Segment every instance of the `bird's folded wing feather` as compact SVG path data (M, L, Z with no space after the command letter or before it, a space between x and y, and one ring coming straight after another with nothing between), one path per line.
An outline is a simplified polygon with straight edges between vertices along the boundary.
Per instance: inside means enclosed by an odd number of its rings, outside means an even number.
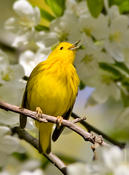
M60 125L62 126L56 126L56 127L53 133L52 138L53 141L56 141L62 132L64 128L64 126ZM63 113L63 117L62 115L63 119L68 120L72 111L73 107L73 104L72 107L70 107L68 111L64 114Z
M25 128L27 121L27 117L21 114L20 117L20 126L21 128ZM22 107L25 108L26 108L27 94L27 90L25 88L25 90L22 103Z

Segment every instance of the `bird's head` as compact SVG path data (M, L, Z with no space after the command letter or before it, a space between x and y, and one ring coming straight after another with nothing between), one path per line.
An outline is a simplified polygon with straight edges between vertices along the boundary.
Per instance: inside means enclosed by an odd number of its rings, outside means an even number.
M53 58L58 59L59 59L66 62L71 63L73 63L75 58L75 53L76 51L79 47L79 45L78 45L80 41L77 41L77 42L73 44L66 42L61 42L53 51L49 56L48 58L55 59Z

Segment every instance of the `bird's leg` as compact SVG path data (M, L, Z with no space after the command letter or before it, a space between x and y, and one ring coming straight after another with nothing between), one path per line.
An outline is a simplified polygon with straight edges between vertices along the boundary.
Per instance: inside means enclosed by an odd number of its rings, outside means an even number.
M61 126L63 118L62 116L57 116L57 123L59 127Z
M36 113L37 111L36 117L39 118L42 113L43 113L40 107L36 107Z

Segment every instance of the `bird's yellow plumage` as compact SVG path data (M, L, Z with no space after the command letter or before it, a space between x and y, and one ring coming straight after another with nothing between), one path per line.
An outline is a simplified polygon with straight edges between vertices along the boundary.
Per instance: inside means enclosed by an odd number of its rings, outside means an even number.
M43 112L43 113L54 116L62 116L67 119L68 119L75 101L78 90L79 80L75 67L73 65L74 60L75 56L76 44L75 45L65 42L61 42L56 48L49 56L46 61L44 61L38 64L34 69L31 74L27 84L24 96L23 103L23 107L25 107L32 110L36 110L36 107L40 107ZM39 128L40 144L41 148L44 153L49 152L50 152L51 144L51 136L53 124L49 123L40 123L36 122L36 126ZM54 133L53 140L56 140L58 137L63 128L61 125L62 128L57 128L56 132ZM21 116L20 121L21 123L21 127L24 127L26 122L25 120L26 119Z

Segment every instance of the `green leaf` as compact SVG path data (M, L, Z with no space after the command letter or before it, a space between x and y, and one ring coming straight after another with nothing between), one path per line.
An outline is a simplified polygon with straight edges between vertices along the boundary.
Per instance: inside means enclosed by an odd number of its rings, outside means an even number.
M121 74L120 71L116 69L116 68L109 64L108 63L100 62L99 65L100 68L104 70L110 72L108 73L112 73L114 76L118 77L119 76L120 78Z
M114 65L119 68L125 72L129 74L129 69L125 64L124 62L120 62L116 61Z
M41 164L40 168L44 170L44 169L48 168L47 167L50 163L50 161L49 160L45 158L45 161L44 158L41 162Z
M1 168L0 166L0 173L3 169L2 166Z
M81 46L77 49L85 49L85 46L83 45L79 45Z
M119 9L121 14L122 13L128 13L129 11L129 0L125 0L127 1L122 1L124 2L120 5Z
M13 156L14 157L20 161L23 162L27 160L29 158L27 154L25 153L21 153L15 152L12 154Z
M104 5L104 1L102 0L87 0L87 4L90 12L93 17L98 17L102 10Z
M64 154L58 154L57 152L57 155L60 159L64 161L64 163L69 164L71 164L77 162L84 162L74 157L69 156Z
M112 74L114 76L111 76L109 75L110 78L116 82L121 82L124 87L125 87L128 92L129 92L129 78L127 77L120 71L116 68L115 68L113 64L110 64L101 62L100 64L99 62L99 67L104 70Z
M85 84L81 79L79 86L79 89L82 90L84 89L86 85Z
M57 17L62 16L64 12L65 8L65 0L46 0L46 2L54 13Z
M129 11L129 0L109 0L109 4L110 6L115 5L117 5L119 7L120 13L128 13Z
M57 44L52 45L51 49L52 51L57 47L59 43L55 43Z
M35 29L38 31L49 31L49 28L46 26L42 25L39 25L35 26Z
M49 21L51 21L55 19L55 17L50 14L50 13L43 9L40 9L40 13L42 17Z
M116 128L118 129L114 128L116 129L110 133L110 136L114 139L118 141L128 141L129 139L129 135L128 128L124 128L120 129L122 128Z
M45 2L48 6L48 1L46 0L45 1Z
M124 105L124 107L129 107L129 95L128 94L124 94L126 93L121 89L121 93L122 101Z

